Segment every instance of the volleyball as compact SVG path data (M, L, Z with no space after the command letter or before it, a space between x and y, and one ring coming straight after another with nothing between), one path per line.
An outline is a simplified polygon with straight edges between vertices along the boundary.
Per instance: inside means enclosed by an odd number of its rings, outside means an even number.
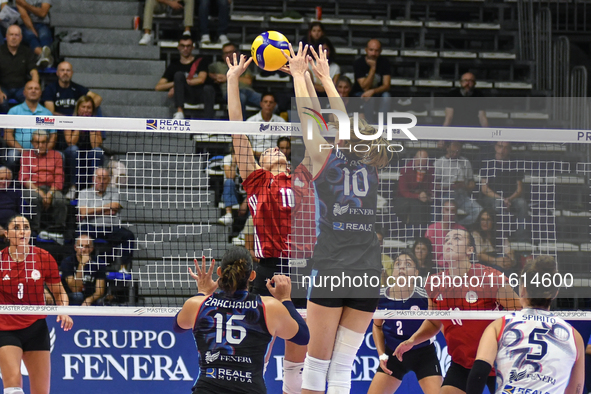
M255 64L264 70L269 71L273 71L277 70L287 63L286 59L282 53L282 51L289 56L289 42L285 36L281 33L276 31L267 31L256 37L252 44L251 51L251 55L254 60Z

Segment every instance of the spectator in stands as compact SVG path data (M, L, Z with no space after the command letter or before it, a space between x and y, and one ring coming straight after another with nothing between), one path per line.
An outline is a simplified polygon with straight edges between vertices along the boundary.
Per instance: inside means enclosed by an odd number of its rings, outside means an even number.
M253 220L252 216L249 216L242 231L244 238L244 245L246 249L250 252L253 262L258 263L259 259L256 257L254 239L254 227Z
M33 149L31 142L33 133L37 129L31 129L19 128L17 129L5 129L4 140L8 149L6 160L7 165L14 173L18 172L18 164L23 150ZM52 116L52 113L40 104L41 89L39 83L35 81L30 81L26 83L24 91L25 102L10 109L8 113L10 115ZM50 133L49 142L47 149L48 151L53 150L56 144L57 138L56 129L46 130Z
M403 223L422 224L428 224L430 221L432 196L434 177L433 179L433 168L429 164L429 157L427 151L421 149L415 154L414 158L405 165L400 172L400 177L398 183L398 193L393 205L396 214L401 219Z
M339 94L343 100L348 112L348 116L351 117L356 113L358 113L359 119L365 119L365 114L362 112L363 108L362 104L362 100L357 98L353 98L350 96L352 89L353 84L351 80L347 76L341 75L338 79L336 83L336 87Z
M331 41L326 37L321 37L317 42L316 49L322 44L322 50L325 50L330 67L329 69L330 75L336 85L341 73L340 67L335 60L336 56L336 52L334 47ZM311 61L309 65L310 74L312 78L316 92L321 96L326 96L324 88L322 84L313 72ZM314 62L316 61L312 60Z
M528 216L528 204L523 197L523 187L524 171L519 169L517 161L510 161L511 147L511 142L498 142L494 146L495 152L495 156L493 160L485 160L480 171L481 181L481 191L483 195L481 201L484 206L500 214L504 209L508 209L516 218L518 223L517 230L515 237L521 240L528 240L529 238L525 230L525 222Z
M248 122L257 122L261 123L266 122L285 122L285 120L278 115L274 114L277 104L275 96L271 93L266 93L262 95L260 103L261 111L247 119ZM250 141L252 146L253 152L257 160L266 149L273 148L276 146L277 136L259 134L261 135L253 135L249 136Z
M152 32L152 23L154 14L162 14L167 12L168 8L174 11L181 11L184 7L184 31L183 35L190 37L191 33L190 31L193 25L194 9L194 0L146 0L144 9L143 26L144 34L140 40L138 45L148 45L153 43L154 36Z
M23 28L22 32L24 41L38 58L36 63L37 67L44 68L53 64L54 60L52 56L50 47L53 41L50 25L49 11L52 5L50 0L14 0L22 19L23 24Z
M64 184L63 159L61 154L57 151L48 149L50 134L45 130L36 130L33 134L31 140L33 149L23 151L19 176L19 181L21 182L25 201L31 205L31 211L32 215L31 226L34 231L39 232L42 228L42 212L52 210L53 223L48 228L54 231L61 231L65 230L68 202L61 192ZM43 228L48 227L43 224Z
M215 0L217 5L218 13L218 34L220 43L223 45L230 42L226 34L227 34L229 23L229 8L230 1L226 0ZM209 10L210 0L200 0L199 9L199 22L201 33L201 44L211 44L211 39L209 35Z
M379 227L376 227L376 233L378 240L380 244L381 254L382 271L382 275L381 282L383 287L387 286L387 278L392 276L394 264L394 260L387 254L385 253L383 248L384 238L383 229Z
M9 108L8 104L8 100L13 99L20 103L25 100L24 91L25 85L29 79L39 84L39 75L35 63L35 58L30 49L26 46L21 46L22 38L21 28L14 24L7 29L6 42L0 48L0 107L1 113L7 113Z
M433 253L435 256L435 262L439 268L444 265L443 254L443 248L445 241L445 235L451 230L459 229L466 230L465 228L456 222L457 203L453 200L447 200L443 203L442 210L441 221L431 224L426 231L424 236L431 242L433 249Z
M300 40L303 44L303 46L308 45L312 47L316 50L318 50L318 45L321 38L325 37L325 29L323 24L320 21L310 22L306 36Z
M69 186L66 197L71 200L75 198L76 191L87 188L91 186L91 178L97 168L103 165L104 152L101 146L103 141L101 131L94 131L64 130L64 136L67 147L64 151L66 181ZM78 116L95 116L96 113L95 102L91 96L81 96L76 103L74 113Z
M475 88L476 84L476 77L469 72L462 75L460 80L461 88L451 90L446 99L445 118L443 126L477 126L488 127L488 120L486 116L486 110L482 92Z
M291 159L291 141L290 137L284 136L278 138L277 142L277 146L279 149L285 156L287 160L289 166Z
M94 239L105 239L112 248L118 246L122 247L120 251L110 253L111 257L109 264L114 263L114 256L121 254L121 269L125 271L131 268L135 235L129 230L121 226L121 221L119 213L123 207L120 202L119 192L109 185L111 178L110 174L106 168L101 167L96 169L94 177L94 187L89 188L81 191L79 195L78 205L79 213L79 233L88 235Z
M72 81L73 71L72 65L69 62L65 61L58 64L56 73L58 80L47 85L43 91L41 101L45 107L55 115L65 115L70 116L74 114L77 100L83 96L88 96L92 98L95 107L98 108L102 102L101 96L91 91L87 88Z
M439 158L434 163L436 188L440 194L440 198L445 199L453 198L456 202L459 209L463 210L466 216L458 222L463 225L469 225L473 224L482 208L478 203L471 198L471 194L475 187L474 177L471 163L465 158L461 156L462 143L458 141L452 141L446 145L446 155Z
M68 295L69 301L69 305L80 305L84 306L97 305L102 305L102 301L106 288L106 265L98 263L92 255L93 249L93 240L87 235L81 235L76 239L75 248L75 254L67 257L61 262L60 269L62 273L62 283Z
M480 213L472 231L472 235L475 241L475 254L479 262L485 265L492 266L505 272L514 268L515 262L514 255L507 238L501 237L497 237L497 231L494 210L483 209Z
M214 83L219 85L223 97L223 101L227 102L227 79L226 74L228 70L226 59L231 59L234 53L238 58L240 55L236 45L232 43L225 43L222 48L222 59L209 65L209 77ZM253 79L253 74L248 68L240 78L239 83L239 89L242 108L242 113L246 115L246 105L257 106L261 103L262 94L254 91L252 87Z
M246 193L242 187L242 179L239 173L238 166L236 162L236 157L232 146L232 154L225 156L223 161L224 179L224 185L222 199L226 212L218 221L219 223L230 227L234 221L232 213L232 209L240 209L238 214L242 216L248 213L247 201L245 200Z
M162 77L156 85L155 90L160 91L168 91L168 97L174 99L174 104L177 110L172 119L184 119L184 103L187 102L193 104L200 103L204 103L204 119L214 119L215 90L212 85L206 83L208 79L208 61L202 57L196 57L191 54L194 47L192 37L183 35L179 41L178 48L180 55L180 60L171 62L166 69Z
M357 97L362 97L368 99L372 97L380 97L385 98L390 97L391 69L390 63L386 57L381 56L382 46L379 40L375 39L370 39L365 47L366 55L355 60L353 65L354 69L355 83L353 87L353 95ZM371 105L365 105L365 113L367 119L372 114L369 112L377 112L377 110L385 113L388 109L388 100L382 100L379 104L379 109Z
M433 263L432 244L430 240L424 237L418 237L415 241L412 247L412 250L417 258L419 272L422 277L427 277L427 275L433 267Z
M13 186L12 182L13 176L11 170L3 165L0 169L0 238L4 236L10 218L17 215L22 214L21 207L22 196L21 195L21 191Z

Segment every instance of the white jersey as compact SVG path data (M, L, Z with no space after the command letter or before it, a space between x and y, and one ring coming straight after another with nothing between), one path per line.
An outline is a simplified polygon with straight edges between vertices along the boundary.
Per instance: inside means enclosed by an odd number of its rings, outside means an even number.
M573 327L562 319L547 311L536 309L525 309L505 316L503 320L503 328L498 341L498 350L495 367L496 371L496 394L509 393L519 394L532 393L540 394L563 393L568 385L572 368L577 358L577 352Z

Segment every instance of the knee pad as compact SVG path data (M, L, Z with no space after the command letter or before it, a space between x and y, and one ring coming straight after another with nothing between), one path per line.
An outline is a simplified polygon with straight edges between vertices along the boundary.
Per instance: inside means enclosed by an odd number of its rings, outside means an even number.
M307 390L324 392L326 389L327 374L331 360L323 360L312 357L307 354L305 359L303 372L302 373L302 389L307 389Z
M358 333L339 325L336 335L336 339L330 366L328 373L328 389L327 394L334 394L349 393L351 385L351 369L356 356L357 352L361 345L364 338L364 333Z
M304 362L295 363L284 359L283 364L284 373L283 380L283 385L282 389L284 393L291 394L300 394L302 387L302 375L304 366Z
M4 394L25 394L21 387L10 387L4 389Z

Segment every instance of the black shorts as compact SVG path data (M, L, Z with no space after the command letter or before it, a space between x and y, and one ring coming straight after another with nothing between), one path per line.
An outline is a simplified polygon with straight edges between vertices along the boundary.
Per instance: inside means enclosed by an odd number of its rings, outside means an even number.
M255 279L251 282L251 293L263 296L272 296L266 286L266 280L272 278L275 274L279 273L279 267L276 265L272 265L268 264L268 260L275 260L279 261L281 259L262 259L266 262L262 264L255 264L255 269L256 275ZM307 301L305 296L301 297L293 297L293 290L292 293L292 301L296 308L305 309Z
M386 353L390 356L387 362L387 368L393 372L391 376L401 381L407 373L411 371L415 373L417 380L420 380L426 377L433 376L442 376L440 365L434 344L431 344L427 346L411 350L405 353L403 357L403 361L399 361L396 357L392 355L393 351L386 346ZM379 365L377 372L385 373Z
M469 376L470 370L452 361L447 372L443 382L441 386L450 386L455 387L465 392L466 392L467 381ZM496 385L496 376L488 376L486 384L490 393L494 393Z
M32 351L50 351L50 346L49 331L45 318L38 320L27 328L9 331L0 331L0 347L5 346L15 346L21 348L23 352Z
M329 269L325 270L313 270L310 279L310 286L308 290L308 300L316 304L327 307L348 307L359 311L372 312L376 310L379 300L381 283L379 279L381 274L379 270L358 270L360 271L349 270L345 271L341 269ZM341 286L331 286L337 282L332 282L332 277L341 279ZM370 286L370 278L377 278L377 286ZM350 285L348 280L343 280L343 278L351 278Z

